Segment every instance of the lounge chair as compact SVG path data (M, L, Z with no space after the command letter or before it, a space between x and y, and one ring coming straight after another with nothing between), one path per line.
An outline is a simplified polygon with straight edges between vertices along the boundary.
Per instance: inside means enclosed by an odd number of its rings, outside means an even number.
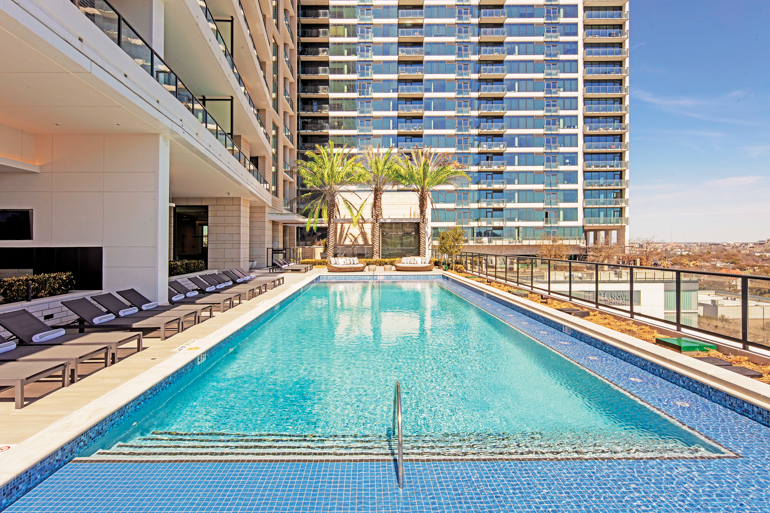
M247 301L263 292L263 287L259 284L255 283L251 280L247 282L236 284L230 278L225 275L221 275L217 273L213 273L200 276L203 280L210 284L223 291L245 293Z
M426 257L405 257L398 260L394 265L397 271L423 272L432 271L434 268L433 264L430 258Z
M329 258L328 261L327 268L328 272L360 272L365 270L366 266L365 264L359 262L357 258L353 257L354 258Z
M284 271L295 272L300 272L305 273L309 271L312 267L312 266L301 264L295 264L288 261L284 259L273 259L273 265L279 268Z
M140 331L146 336L153 333L158 332L161 340L166 340L166 329L170 326L175 326L178 334L183 328L182 316L141 318L133 319L125 317L119 318L107 313L85 298L67 301L61 301L63 305L78 316L78 328L82 330L87 329L91 330L120 329L135 331Z
M213 307L209 305L158 305L157 302L152 302L134 289L127 289L116 292L140 312L162 316L171 316L182 315L184 320L185 316L194 315L195 323L201 322L202 314L203 310L208 310L209 318L213 315Z
M56 345L52 346L42 345L28 345L18 346L0 336L0 362L10 362L14 361L23 362L66 362L71 372L70 382L77 382L79 375L79 364L103 354L104 366L108 367L111 363L111 351L108 344L98 345Z
M90 299L98 304L110 313L121 318L126 317L134 319L140 318L163 317L174 317L179 315L183 315L183 323L191 316L193 324L201 323L202 313L204 310L208 310L209 318L213 315L213 308L211 305L193 306L179 306L168 308L165 305L143 311L140 307L130 305L111 293L90 296Z
M62 373L62 386L65 387L69 385L69 364L65 361L53 362L55 361L0 362L0 388L13 387L15 390L15 408L19 409L23 407L25 402L24 393L24 387L29 384L58 373Z
M233 307L236 299L240 302L240 297L238 294L220 293L208 293L204 291L191 290L178 281L172 279L169 283L169 300L171 304L194 305L211 305L213 308L218 307L221 313L228 309Z
M200 275L186 278L202 292L211 293L226 293L237 297L239 304L242 303L247 293L243 291L232 291L224 292L222 289L226 288L223 285L218 288L207 281L203 280Z
M18 310L0 314L0 325L17 338L20 343L31 345L98 345L106 344L110 347L113 363L117 361L117 351L120 346L135 342L139 351L143 350L143 342L142 333L135 333L124 331L85 333L61 333L61 330L54 330L33 314L25 310Z

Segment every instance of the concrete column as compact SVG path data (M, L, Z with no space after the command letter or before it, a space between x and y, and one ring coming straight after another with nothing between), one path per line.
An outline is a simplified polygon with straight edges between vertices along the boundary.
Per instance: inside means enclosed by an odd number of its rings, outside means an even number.
M251 205L250 210L250 229L249 260L256 263L255 265L260 268L266 266L267 248L272 246L272 230L271 223L268 219L268 208L266 205L260 206Z
M283 232L281 223L273 222L272 225L272 248L283 248Z
M249 259L249 203L247 199L234 197L204 199L209 206L208 215L208 269L226 269L236 267L246 267Z

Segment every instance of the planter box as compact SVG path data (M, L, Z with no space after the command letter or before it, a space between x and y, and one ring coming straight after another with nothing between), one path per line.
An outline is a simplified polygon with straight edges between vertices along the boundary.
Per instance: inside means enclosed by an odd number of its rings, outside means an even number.
M393 271L394 267L391 265L385 265L383 270L388 272Z

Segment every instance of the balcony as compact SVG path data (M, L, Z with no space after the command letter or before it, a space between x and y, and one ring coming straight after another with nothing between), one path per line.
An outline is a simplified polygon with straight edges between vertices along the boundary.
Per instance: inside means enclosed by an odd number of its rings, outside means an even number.
M480 85L479 92L479 96L486 97L504 96L507 92L507 87L504 83L502 84L484 84Z
M560 53L558 49L546 49L544 53L544 57L547 59L559 59L561 54Z
M544 165L544 170L548 171L552 171L559 170L561 165L557 162L545 162Z
M544 128L544 133L559 133L560 131L560 126L558 125L545 125Z
M398 150L399 149L418 149L423 148L424 144L421 142L409 142L401 141L397 143Z
M503 180L486 180L478 182L478 187L482 189L505 189L507 185L507 181Z
M622 142L585 142L584 145L584 151L589 152L611 152L628 151L628 143Z
M403 133L422 133L424 130L424 123L399 123L397 127L398 132Z
M619 48L589 48L584 50L584 56L586 60L595 61L613 61L625 59L630 55L627 49Z
M507 11L504 9L481 9L479 15L479 23L504 23L507 18Z
M556 198L545 198L543 202L544 208L558 208L560 204L558 197Z
M424 47L398 47L398 54L399 60L422 60L424 56Z
M492 160L490 161L483 161L479 163L479 170L505 170L507 166L506 161L502 160Z
M481 208L506 208L506 199L478 199L478 206Z
M624 170L628 169L628 161L584 161L584 170L589 171L616 170Z
M321 78L329 78L330 68L326 66L321 67L300 67L300 76L304 77Z
M543 219L545 220L543 221L545 226L557 226L560 224L560 220L556 217L548 217Z
M558 189L560 185L560 184L557 178L553 177L554 178L547 176L545 178L544 184L543 184L545 189Z
M491 46L479 46L478 51L479 59L488 60L504 60L507 55L507 50L505 47Z
M560 114L560 109L557 105L556 107L551 106L548 106L544 107L544 114L549 115L556 115Z
M455 203L455 207L462 208L469 208L470 206L470 202L466 199L464 200L456 200Z
M300 60L328 60L329 54L329 47L314 47L302 46L299 52L299 56Z
M424 77L424 65L402 65L398 67L398 74L399 78L420 78Z
M398 113L401 115L422 115L424 112L424 104L402 104L398 106Z
M507 74L507 69L505 65L481 65L479 71L479 78L504 78Z
M620 134L624 133L628 131L628 124L624 123L617 123L613 124L588 124L584 125L584 133L589 134Z
M544 70L544 77L547 78L559 78L560 76L560 70L558 69L548 69Z
M298 32L299 39L305 42L328 42L330 33L329 29L324 28L322 29L300 29Z
M322 10L306 10L300 11L299 18L303 24L310 23L329 23L329 18L330 12L327 8Z
M584 96L599 98L606 97L623 96L628 95L628 87L622 86L608 85L610 86L584 86Z
M584 5L587 7L608 7L625 6L628 2L628 0L584 0Z
M479 5L482 6L502 6L505 4L505 0L479 0ZM460 3L458 0L457 5L461 5L461 1ZM470 4L470 1L468 0L467 3Z
M328 115L329 111L329 105L327 104L317 105L319 104L301 104L299 112L303 114L311 114Z
M596 104L598 105L584 105L584 114L606 114L610 115L619 114L625 114L629 112L628 106L620 104L612 105Z
M479 151L494 152L502 152L506 151L507 147L507 142L479 142L478 147Z
M629 11L585 11L584 16L585 24L604 24L608 21L624 21L629 19Z
M329 92L329 85L324 85L322 86L302 86L299 91L300 94L305 95L313 96L314 95L324 96L328 96Z
M283 128L283 132L285 137L293 147L293 136L290 129L288 127L284 126Z
M300 131L304 133L324 133L329 131L330 127L329 123L313 122L306 122L301 124Z
M285 90L283 96L286 103L288 107L288 109L292 114L294 110L294 104L292 99L291 96L287 90Z
M479 133L502 133L507 130L506 123L502 122L487 122L479 124Z
M584 78L605 78L609 77L614 78L622 78L628 76L628 68L624 67L612 67L591 66L584 68Z
M585 42L621 42L628 39L628 30L616 29L585 29L583 38Z
M548 33L544 34L544 40L547 42L555 42L560 41L560 34L557 32L550 32L552 33Z
M424 37L424 28L398 28L398 35L399 41L406 42L419 42L423 41Z
M608 218L593 218L585 217L584 220L584 226L595 226L597 225L612 226L628 225L628 217Z
M582 183L584 188L597 189L620 189L629 187L629 180L586 180Z
M507 30L504 28L481 28L479 32L479 42L500 42L504 41L507 37Z
M398 84L398 93L399 97L419 97L423 96L424 92L424 87L422 83L418 84Z
M547 152L558 152L560 149L560 144L544 144L544 151Z
M479 107L479 112L485 114L490 115L505 115L507 109L506 105L502 104L480 104Z
M624 198L612 198L608 199L583 199L583 207L628 207L628 199Z
M398 18L400 23L419 23L423 21L425 17L424 13L424 9L398 9Z

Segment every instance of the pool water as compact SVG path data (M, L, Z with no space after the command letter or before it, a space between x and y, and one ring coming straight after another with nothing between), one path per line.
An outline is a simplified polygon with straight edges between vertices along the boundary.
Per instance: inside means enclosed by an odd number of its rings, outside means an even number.
M407 455L440 458L452 457L509 458L696 457L725 455L725 451L708 440L434 282L315 283L271 319L242 336L233 349L177 391L157 401L86 454L102 457L193 456L270 456L291 455L362 456L384 454L391 449L394 385L398 379L402 389Z

